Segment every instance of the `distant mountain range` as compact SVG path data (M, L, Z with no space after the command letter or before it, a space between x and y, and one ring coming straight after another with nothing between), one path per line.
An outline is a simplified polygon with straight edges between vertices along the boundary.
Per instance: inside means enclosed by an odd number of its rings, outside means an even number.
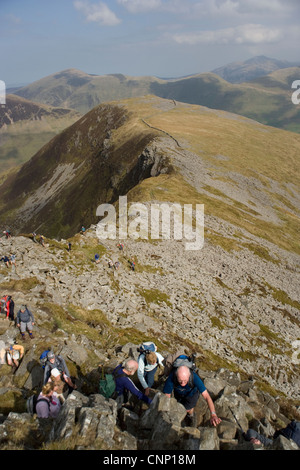
M227 111L244 116L265 124L299 133L300 129L300 106L295 106L291 100L292 93L291 84L300 78L300 67L290 67L291 63L260 56L244 62L230 64L215 70L214 73L204 73L173 79L163 79L155 77L131 77L120 74L98 76L73 69L65 70L46 77L24 87L14 90L14 94L7 95L6 106L0 109L0 151L1 173L26 161L53 137L73 123L90 110L101 103L134 97L152 95L180 102L205 106L209 108Z
M102 102L146 95L150 94L191 104L197 104L215 109L225 110L254 119L262 123L300 133L300 109L291 103L291 83L300 78L300 67L287 67L289 63L261 57L239 64L232 64L219 70L219 74L213 73L202 73L176 79L159 79L155 77L132 77L119 74L99 76L89 74L73 69L69 69L46 77L16 91L15 94L29 100L57 107L71 108L83 114ZM241 83L230 83L219 75L230 76L231 81L237 80L238 74L248 80L255 75L252 80ZM267 75L261 75L266 71L276 69Z
M289 62L284 60L280 60L269 58L265 56L261 55L250 59L245 61L231 63L213 70L212 72L218 75L222 78L229 82L234 83L240 83L250 81L257 78L262 76L267 75L277 70L287 68L296 67L300 67L300 62Z

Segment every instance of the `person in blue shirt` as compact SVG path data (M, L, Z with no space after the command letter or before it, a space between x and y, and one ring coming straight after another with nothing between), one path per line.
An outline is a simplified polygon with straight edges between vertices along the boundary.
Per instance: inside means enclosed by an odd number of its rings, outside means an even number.
M217 426L221 421L217 416L213 402L204 384L198 375L186 366L180 366L179 368L172 371L171 372L165 384L163 391L166 396L171 397L172 392L174 392L174 397L187 409L187 416L191 424L195 424L195 418L194 409L200 395L201 394L206 401L211 414L210 421L213 426Z
M138 389L130 378L137 371L138 367L138 362L132 359L129 359L125 361L124 365L120 364L114 369L113 373L115 380L116 386L117 400L118 408L122 407L123 403L126 403L129 399L131 394L135 395L138 399L143 401L150 406L152 400Z

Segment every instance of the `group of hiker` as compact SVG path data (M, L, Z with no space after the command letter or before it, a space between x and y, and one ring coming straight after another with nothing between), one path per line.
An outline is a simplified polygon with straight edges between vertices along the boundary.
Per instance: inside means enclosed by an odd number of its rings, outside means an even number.
M210 413L210 421L213 426L217 426L222 420L217 416L213 402L204 384L196 372L194 358L179 354L175 359L171 355L165 358L157 351L157 346L152 342L145 342L139 348L140 353L137 361L132 358L130 358L115 368L112 373L115 383L115 387L114 396L117 400L118 408L124 406L129 400L131 395L135 395L137 399L141 400L150 406L152 401L148 394L154 383L155 375L159 367L164 369L163 375L166 379L163 390L164 394L169 397L173 394L177 401L181 403L186 409L186 420L190 426L195 425L195 414L194 410L200 395L206 400ZM130 378L137 372L141 390L138 388Z
M36 413L38 418L56 418L59 413L61 407L65 400L67 395L77 388L76 384L72 380L68 368L64 359L61 355L55 353L50 349L41 354L40 361L44 369L43 378L43 384L41 392L37 395L32 395L27 401L27 410L32 413ZM34 401L34 406L31 406L32 401Z
M1 262L2 260L8 269L11 264L12 267L12 265L16 266L16 255L12 253L11 253L7 255L3 255L0 259Z

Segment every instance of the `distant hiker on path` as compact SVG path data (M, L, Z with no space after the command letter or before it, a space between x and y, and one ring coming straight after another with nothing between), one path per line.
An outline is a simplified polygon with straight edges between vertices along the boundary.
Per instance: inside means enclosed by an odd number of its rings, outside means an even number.
M16 369L19 367L20 361L23 358L24 354L24 347L20 345L15 344L11 344L6 350L6 357L8 365L11 366Z
M4 255L0 260L1 261L3 261L6 265L8 269L9 266L9 261L10 261L8 256Z
M44 236L42 235L40 235L39 243L44 247L45 247Z
M22 340L25 340L25 334L27 328L29 335L30 339L33 339L33 335L32 333L34 322L34 318L32 312L28 309L26 305L22 305L20 309L17 314L17 320L16 318L17 325L20 329Z

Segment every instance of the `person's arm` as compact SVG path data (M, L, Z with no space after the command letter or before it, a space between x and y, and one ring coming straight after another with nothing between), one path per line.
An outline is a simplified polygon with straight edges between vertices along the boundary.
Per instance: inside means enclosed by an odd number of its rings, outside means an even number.
M137 375L140 382L143 388L146 389L148 388L148 385L145 380L144 375L145 366L144 357L146 356L142 355L139 358L138 362L138 366Z
M168 378L166 382L165 383L164 387L163 392L166 396L170 398L173 390L174 389L173 378L173 373L172 371Z
M29 309L27 309L32 322L33 325L34 323L34 317L32 313Z
M129 377L124 377L120 380L122 380L124 384L124 387L128 390L139 399L143 401L148 404L149 404L153 401L150 399L143 393L138 389Z
M62 356L58 356L59 361L61 362L61 366L64 374L68 377L70 377L70 374L68 368L64 359Z
M44 371L43 385L45 385L48 381L51 374L51 370L49 365L46 365Z
M221 421L220 417L219 419L218 417L215 410L214 404L207 390L205 390L202 394L203 397L206 401L211 414L210 421L213 426L217 426Z

